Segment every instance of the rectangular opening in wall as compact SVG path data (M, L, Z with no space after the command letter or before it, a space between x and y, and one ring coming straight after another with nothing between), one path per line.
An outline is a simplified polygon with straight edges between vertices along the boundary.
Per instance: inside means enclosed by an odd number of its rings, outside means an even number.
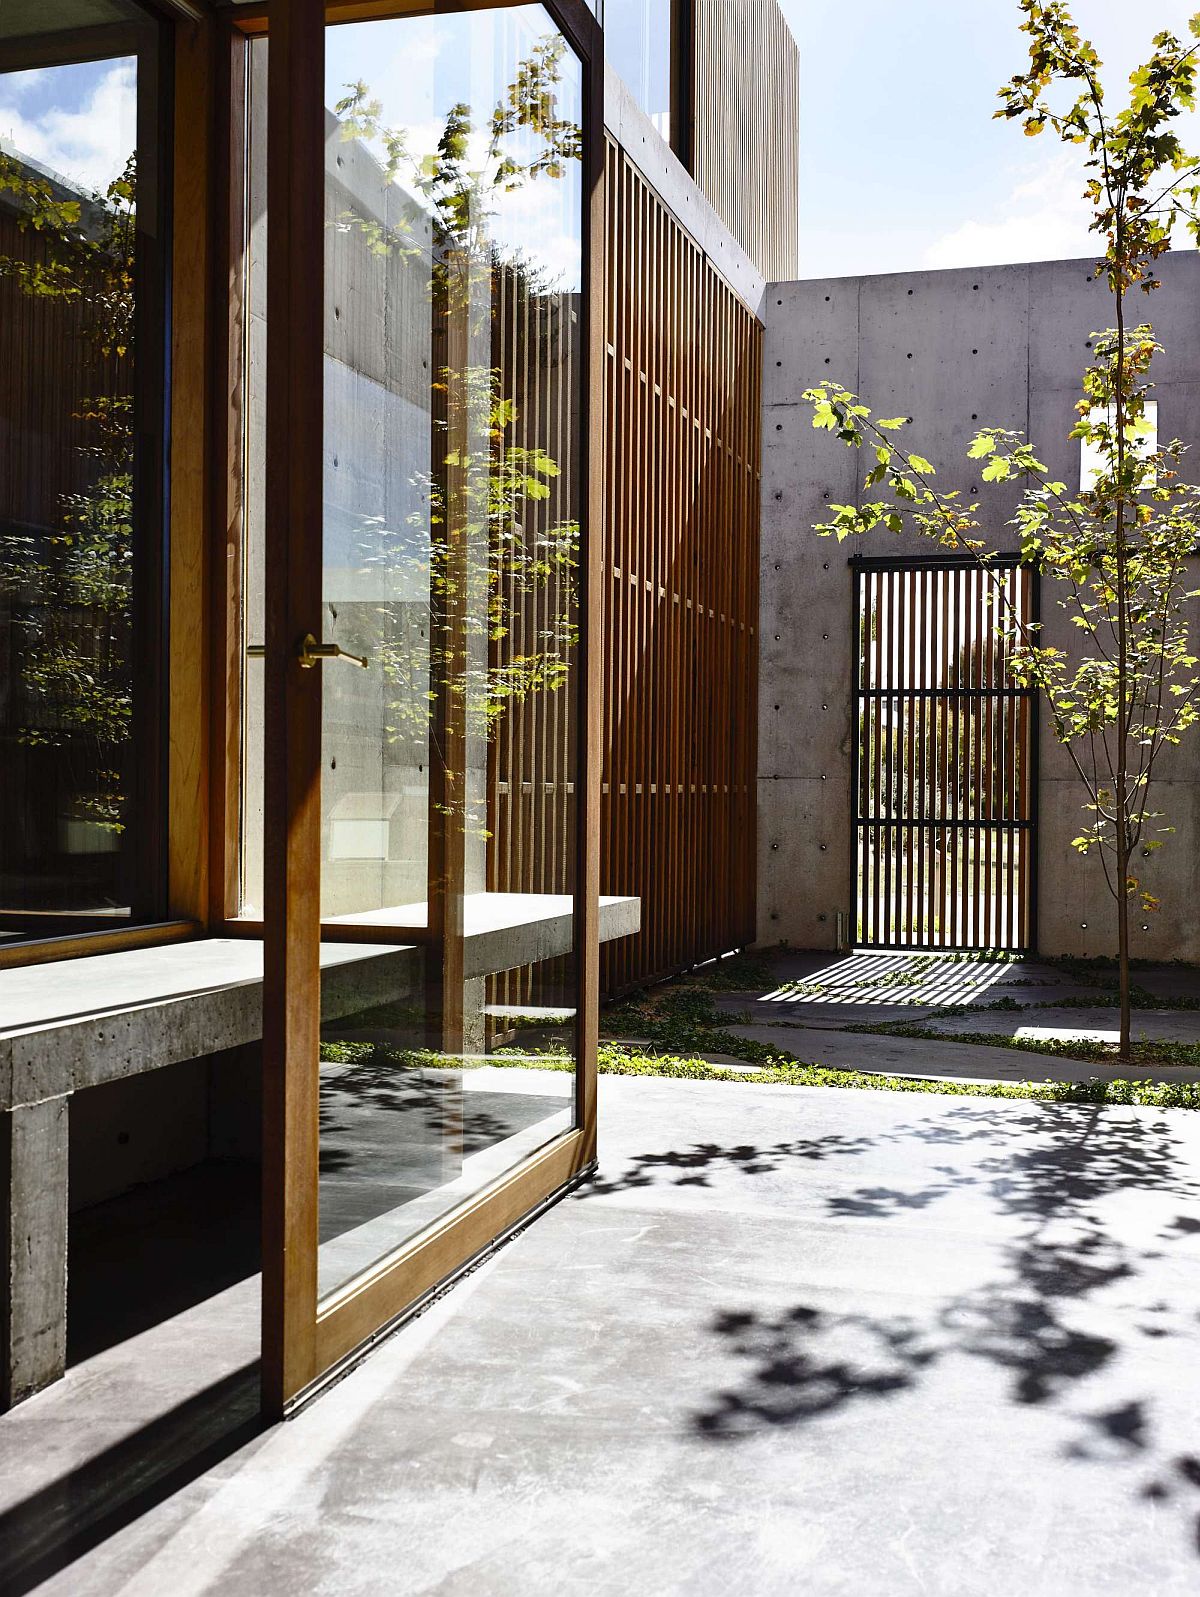
M1009 626L1036 620L1035 575L1011 562L957 564L916 561L856 563L854 575L855 681L853 791L855 842L856 941L860 946L1024 950L1031 946L1035 855L1034 694L1012 681Z

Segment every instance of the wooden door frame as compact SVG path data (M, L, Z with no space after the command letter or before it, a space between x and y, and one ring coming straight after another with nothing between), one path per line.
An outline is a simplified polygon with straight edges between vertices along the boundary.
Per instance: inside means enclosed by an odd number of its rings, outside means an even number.
M225 508L214 613L225 621L215 666L213 862L214 921L227 922L236 885L236 697L241 675L240 595L235 588L240 555L241 419L234 378L240 367L240 212L243 172L237 159L245 122L237 60L246 36L271 30L271 67L268 90L268 394L266 451L265 824L267 836L284 840L264 860L264 1029L263 1406L273 1418L288 1413L435 1289L595 1163L599 953L599 855L603 449L591 447L591 423L603 416L603 52L599 26L582 0L543 0L547 11L581 60L583 76L583 344L587 352L578 441L585 503L576 694L580 790L576 843L575 932L577 979L576 1125L325 1301L318 1297L319 896L321 672L297 669L294 641L316 628L321 612L324 154L324 29L328 21L488 9L511 0L330 0L272 0L266 7L241 9L228 25L230 187L223 213L231 313L221 352L228 446L217 468L219 497ZM410 929L397 929L397 941L416 942Z

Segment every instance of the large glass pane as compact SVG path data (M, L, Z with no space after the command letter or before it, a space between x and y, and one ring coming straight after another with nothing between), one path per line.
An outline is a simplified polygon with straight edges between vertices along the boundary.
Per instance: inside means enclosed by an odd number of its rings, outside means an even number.
M632 92L639 105L665 140L671 142L672 15L674 0L604 0L603 10L604 46L606 58Z
M319 642L345 651L323 663L321 904L330 936L379 928L378 943L324 945L321 1160L322 1291L333 1290L574 1124L574 796L579 477L582 92L580 67L541 5L507 10L344 24L327 30L325 298L324 599ZM247 645L261 640L262 419L265 348L265 42L252 49L246 610ZM242 911L254 914L261 896L261 660L251 651L246 664Z
M146 412L154 367L153 288L143 240L153 205L154 161L138 149L139 100L152 94L154 32L144 11L116 0L0 7L0 43L5 63L37 62L0 73L0 639L0 941L114 924L158 913L161 882L152 853L156 799L157 596L161 589L161 504L155 505L156 465L136 439L160 432ZM73 59L73 26L88 24L86 60Z

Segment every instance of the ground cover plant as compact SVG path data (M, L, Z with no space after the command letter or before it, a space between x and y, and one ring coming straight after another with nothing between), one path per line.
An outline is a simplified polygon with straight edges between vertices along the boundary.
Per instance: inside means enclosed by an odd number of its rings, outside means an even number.
M949 1081L931 1077L878 1074L805 1062L785 1048L744 1038L728 1027L750 1017L721 1013L713 1002L716 992L747 992L773 985L771 961L764 955L743 954L710 964L651 988L638 990L602 1008L598 1068L600 1074L749 1084L926 1093L1067 1103L1139 1105L1162 1108L1200 1108L1200 1081L1180 1083L1087 1080L1066 1082L1030 1081L1011 1083ZM523 1043L467 1059L424 1049L404 1049L380 1042L325 1041L320 1052L325 1063L380 1063L402 1069L465 1069L493 1067L572 1072L575 1059L553 1040L543 1047ZM946 1043L964 1039L931 1032L930 1040ZM845 1030L867 1032L888 1028L847 1026ZM970 1039L993 1045L1002 1040L989 1036ZM736 1063L720 1063L712 1057L724 1055ZM1191 1063L1190 1059L1171 1059L1164 1062ZM1064 1048L1066 1057L1080 1057Z

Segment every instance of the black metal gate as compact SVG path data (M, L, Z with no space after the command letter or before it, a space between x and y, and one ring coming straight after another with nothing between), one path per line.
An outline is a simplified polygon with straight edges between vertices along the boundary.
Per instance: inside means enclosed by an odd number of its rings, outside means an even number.
M853 798L855 841L856 943L883 948L1029 949L1034 918L1036 750L1034 690L1016 687L1007 675L1007 645L995 632L1000 606L1026 621L1036 620L1036 578L1012 559L987 565L917 558L889 561L853 560L853 619L855 652Z

